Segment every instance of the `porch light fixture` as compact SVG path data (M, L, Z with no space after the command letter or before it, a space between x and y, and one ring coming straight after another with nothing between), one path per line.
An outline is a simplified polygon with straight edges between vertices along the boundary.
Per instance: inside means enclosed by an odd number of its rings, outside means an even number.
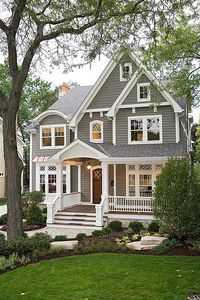
M90 161L87 165L87 169L90 170L91 168L91 166Z

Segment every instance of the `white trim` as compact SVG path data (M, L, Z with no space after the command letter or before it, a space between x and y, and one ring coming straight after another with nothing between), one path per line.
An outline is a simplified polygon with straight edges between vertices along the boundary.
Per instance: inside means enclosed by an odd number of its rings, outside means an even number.
M98 166L93 166L90 170L90 201L93 205L93 171L97 169L102 169L102 166L100 165L96 165ZM102 176L103 178L103 175Z
M150 94L150 84L149 82L147 83L137 83L137 102L150 102L150 97L151 99ZM146 98L140 98L140 87L147 87L147 91L148 97Z
M61 117L65 120L69 120L70 116L65 114L65 113L55 110L48 110L44 112L43 112L35 118L30 121L33 123L37 123L37 124L42 120L47 117L52 115L56 115Z
M40 191L40 175L45 175L45 194L48 195L55 195L59 192L58 187L59 189L58 179L59 173L58 168L59 164L55 163L49 163L41 162L37 162L36 165L36 191ZM48 190L48 175L56 175L56 192L54 193L49 193ZM54 171L49 171L48 168L50 166L55 166L56 168L56 170ZM44 171L40 171L40 166L45 166L45 170Z
M129 80L132 76L132 63L130 62L128 63L120 64L120 81L125 81ZM127 67L128 65L129 69L129 73L128 78L123 77L123 67Z
M74 139L76 140L78 137L78 126L76 126L74 132Z
M55 124L51 125L40 125L40 149L61 149L66 146L66 124ZM50 128L51 130L51 140L52 146L42 146L42 129L45 128ZM55 128L64 128L64 145L60 146L55 146Z
M101 161L103 162L107 162L109 164L123 164L121 163L133 164L134 162L141 163L147 162L152 163L156 163L164 161L166 161L170 158L168 157L109 157L105 158L102 158ZM184 156L175 156L181 158Z
M103 121L98 120L94 120L90 122L90 142L95 143L103 143L103 130L104 132L103 127ZM93 139L92 136L92 126L95 124L100 124L101 128L101 139Z
M30 133L30 150L29 165L29 191L32 192L32 174L33 176L32 172L33 168L32 167L32 133Z
M123 55L123 53L119 54L121 55L116 55L108 64L98 79L95 84L92 88L88 95L79 108L69 123L70 128L71 127L75 127L80 120L85 111L92 101L109 76L116 66L118 62L121 58Z
M87 109L86 108L85 113L90 113L93 112L91 113L100 112L106 112L110 109L108 108L99 108L97 109Z
M123 104L119 106L119 109L134 108L152 107L152 105L163 106L172 106L167 102L162 102L158 103L146 103L130 104Z
M116 171L116 164L113 164L113 171L114 175L113 173L114 185L114 196L116 196L116 186L117 188L116 184L116 180L117 176Z
M122 104L122 103L126 98L130 92L133 87L134 87L137 82L137 81L141 74L141 70L139 68L134 74L131 79L132 80L129 80L127 84L115 101L109 110L107 114L107 117L114 117L114 116L116 113L116 108Z
M129 116L128 119L128 144L159 144L163 142L162 123L162 115L150 115L146 116ZM157 140L148 141L147 136L147 119L150 118L159 118L160 122L160 138L161 139ZM143 141L131 141L131 120L136 120L138 119L142 119L143 123Z
M114 116L112 120L112 139L113 145L116 145L116 117Z
M108 165L109 167L108 163L103 162L101 165L102 167L102 197L108 197L109 195L109 170Z
M176 142L177 144L180 140L180 125L178 113L175 113L175 121L176 135Z
M101 152L95 149L91 146L78 139L76 140L67 146L66 147L55 154L48 159L49 163L51 161L56 161L62 159L61 156L63 154L69 150L71 150L73 147L80 146L93 153L93 155L92 156L90 152L86 157L84 153L84 157L90 158L94 158L99 159L107 158L109 156L107 156ZM68 159L82 157L81 148L80 148L77 155L75 154L73 150L73 155L72 155L66 159Z
M78 192L82 193L81 192L81 165L78 165Z

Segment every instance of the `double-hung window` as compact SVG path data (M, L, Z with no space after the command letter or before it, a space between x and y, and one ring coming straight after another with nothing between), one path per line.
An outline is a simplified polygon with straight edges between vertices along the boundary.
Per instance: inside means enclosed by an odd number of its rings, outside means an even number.
M150 101L150 83L140 83L138 84L137 85L137 101L140 102L145 102Z
M40 148L61 148L65 146L66 144L66 125L58 125L48 126L44 125L46 126L40 126Z
M161 143L162 141L162 116L147 116L143 117L128 117L128 142L129 144L140 143Z
M126 64L121 64L120 67L120 81L126 81L131 78L132 74L132 64L130 63L124 63Z

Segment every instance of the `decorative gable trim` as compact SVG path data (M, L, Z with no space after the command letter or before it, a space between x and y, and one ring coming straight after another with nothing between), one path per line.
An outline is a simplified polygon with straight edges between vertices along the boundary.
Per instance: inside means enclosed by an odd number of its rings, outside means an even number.
M69 126L73 128L74 126L75 128L77 124L80 120L85 111L90 104L101 88L107 79L118 63L121 58L122 58L123 54L121 52L121 54L117 56L110 60L110 61L98 79L95 84L92 88L88 95L79 108L69 123Z
M35 118L30 121L33 123L39 124L40 121L44 119L44 118L52 115L56 115L61 117L65 120L69 120L70 116L65 114L65 113L55 110L49 110L45 111L39 115Z
M107 114L108 117L114 117L114 116L117 112L119 110L120 106L121 105L137 82L137 81L142 74L145 74L152 83L159 87L162 85L160 83L153 74L149 71L146 68L142 63L140 59L137 56L137 55L130 51L129 55L131 59L135 62L138 67L138 73L136 70L136 72L132 78L125 87L124 89L113 104ZM166 100L173 108L175 113L179 113L183 111L183 110L171 96L169 93L162 88L160 91L159 89L159 91ZM136 75L137 77L136 81L135 79Z

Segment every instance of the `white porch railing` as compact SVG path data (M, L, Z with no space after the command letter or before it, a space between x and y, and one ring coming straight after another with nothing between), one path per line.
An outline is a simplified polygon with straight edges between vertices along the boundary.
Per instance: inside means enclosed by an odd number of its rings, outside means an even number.
M100 204L98 204L95 206L96 210L96 224L94 224L98 227L102 227L103 225L103 217L105 212L108 212L108 198L104 196L102 196L102 199Z
M67 194L63 194L62 197L62 205L61 209L65 208L66 207L72 206L80 203L81 201L81 193L79 192L75 192L73 193Z
M52 199L52 196L51 198L51 202L49 198L46 202L47 206L47 222L48 224L52 224L54 222L54 218L57 211L60 210L61 210L61 196L62 195L58 194Z
M152 198L144 197L135 197L115 196L109 196L108 199L108 207L109 211L116 211L131 212L135 212L139 213L146 212L150 213L153 211L152 206Z

